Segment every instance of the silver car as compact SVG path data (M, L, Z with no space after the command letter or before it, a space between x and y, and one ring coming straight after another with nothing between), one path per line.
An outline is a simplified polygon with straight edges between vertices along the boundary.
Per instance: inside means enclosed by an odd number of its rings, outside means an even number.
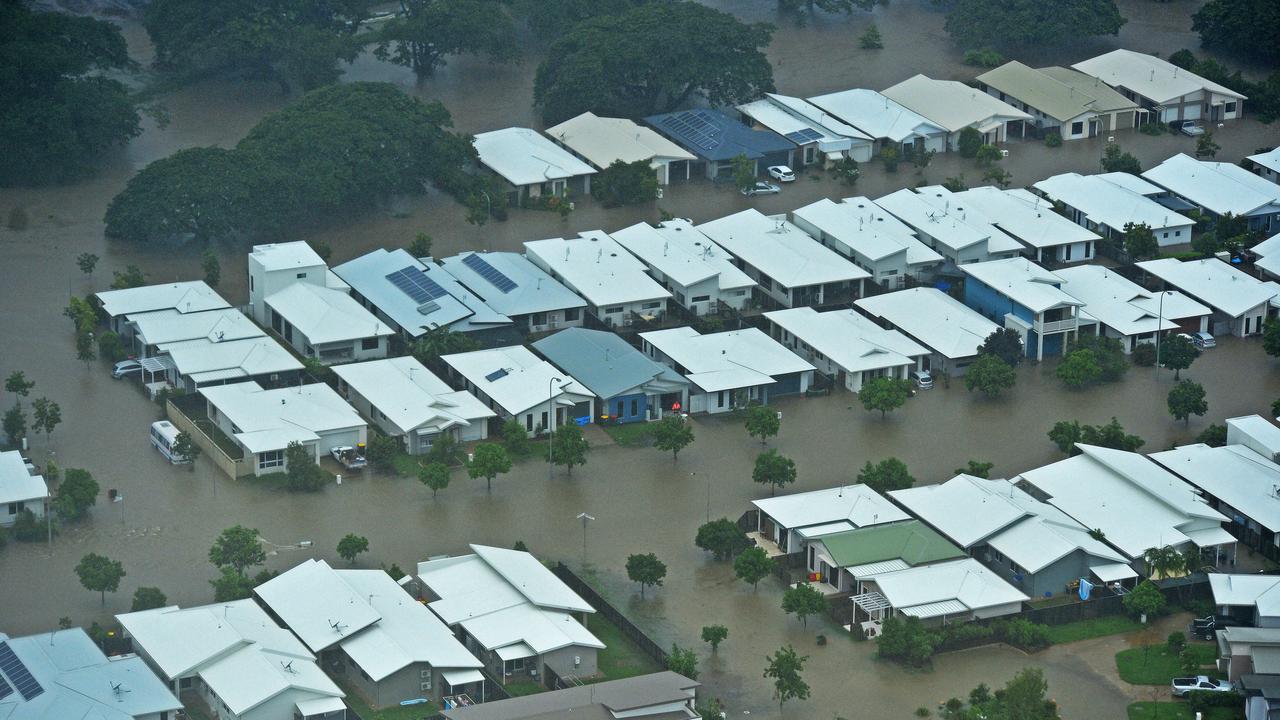
M756 181L753 186L742 188L741 193L745 196L752 196L760 194L776 194L780 192L780 188L778 185L763 181Z
M911 373L911 379L916 388L922 390L926 390L934 388L934 382L930 371L915 371Z
M132 359L127 359L115 363L111 374L114 379L121 379L129 375L142 372L143 367L139 361Z

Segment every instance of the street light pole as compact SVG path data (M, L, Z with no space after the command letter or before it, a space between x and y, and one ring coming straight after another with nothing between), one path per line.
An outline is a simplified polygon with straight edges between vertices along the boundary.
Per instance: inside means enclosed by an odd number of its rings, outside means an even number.
M555 377L549 378L548 395L548 408L547 433L548 451L548 480L552 479L553 475L552 450L554 421L555 419L553 403L553 385L557 382L562 382L561 378ZM584 525L584 534L585 532L585 523Z
M1158 306L1158 315L1156 332L1155 336L1156 350L1156 379L1158 380L1159 376L1161 355L1161 338L1163 319L1162 309L1165 296L1169 291L1161 291Z
M583 528L583 556L582 565L585 569L587 562L587 526L588 522L595 519L594 517L584 512L577 515L578 519L582 520Z

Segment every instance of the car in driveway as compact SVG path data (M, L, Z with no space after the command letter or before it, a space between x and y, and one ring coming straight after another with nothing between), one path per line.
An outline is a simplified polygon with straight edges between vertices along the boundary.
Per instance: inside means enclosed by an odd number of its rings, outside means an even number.
M1177 126L1178 131L1187 136L1200 136L1205 134L1205 130L1200 124L1193 120L1179 122Z
M757 181L752 186L743 188L740 192L745 196L752 196L762 194L776 194L780 192L780 186L763 181Z
M919 389L924 390L932 389L935 385L930 371L913 371L911 374L911 379L914 386Z
M1181 697L1192 691L1221 692L1232 692L1236 689L1230 681L1212 678L1202 675L1191 677L1176 677L1171 680L1172 694L1176 697Z
M1193 332L1195 333L1184 334L1197 348L1206 349L1216 347L1216 340L1212 335L1206 332Z
M140 361L133 359L125 359L114 364L111 375L115 379L121 379L129 375L140 374L143 368Z
M783 165L768 166L767 171L770 176L782 182L791 182L795 180L795 173L787 166Z

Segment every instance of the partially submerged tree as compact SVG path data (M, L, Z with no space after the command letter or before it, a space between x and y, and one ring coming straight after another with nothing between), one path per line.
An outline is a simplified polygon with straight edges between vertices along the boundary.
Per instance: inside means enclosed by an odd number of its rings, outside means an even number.
M126 574L121 562L113 560L95 553L89 553L83 557L75 567L75 571L81 583L87 590L100 592L102 606L105 607L105 592L116 592L120 581Z
M793 699L807 699L811 691L800 675L809 656L801 656L789 645L766 657L767 664L763 676L774 681L773 697L779 701L780 710L786 701Z
M766 406L758 404L751 404L746 411L745 426L750 436L759 438L762 445L766 444L769 437L776 436L780 430L781 420L778 412Z
M450 472L448 467L441 463L428 463L419 470L418 477L419 481L425 486L431 489L433 500L439 491L448 487L450 479Z
M994 354L980 354L978 358L966 368L964 384L970 393L976 389L988 398L996 398L1004 391L1013 387L1016 382L1016 374L1013 368L998 356Z
M402 0L400 14L384 23L374 34L376 38L374 53L377 58L411 68L420 80L433 76L436 69L444 65L446 56L466 54L482 55L492 63L513 63L518 57L515 25L504 4L495 0Z
M1203 416L1207 411L1207 403L1203 386L1190 380L1181 380L1170 391L1167 398L1167 403L1170 414L1177 420L1183 420L1185 425L1189 426L1189 419L1191 415Z
M721 560L732 558L735 554L752 546L752 542L738 524L726 518L720 518L703 524L699 527L695 540L695 546L712 554L714 559Z
M701 630L701 639L711 645L713 654L717 652L719 644L728 638L728 630L725 626L716 624L716 625L703 626Z
M782 608L785 613L794 614L801 621L803 626L807 629L807 618L811 615L818 615L825 611L828 605L825 596L818 590L807 583L799 583L784 591L782 602Z
M868 411L881 411L883 420L887 413L904 405L910 393L910 383L906 380L888 377L877 377L863 383L859 396L864 409Z
M670 414L665 416L653 426L654 447L663 452L670 451L673 455L673 462L678 461L678 453L694 441L694 435L691 422L677 414Z
M473 479L482 478L486 479L487 489L491 493L493 479L497 476L509 472L512 466L511 460L503 446L495 443L481 443L475 447L474 457L468 464L468 474Z
M739 554L734 561L734 568L735 576L753 586L753 591L758 589L758 582L766 577L773 571L775 563L761 547L751 547Z
M629 579L640 584L642 599L644 596L646 586L661 586L668 570L666 566L654 553L629 554L626 564L626 571Z
M220 568L231 568L237 575L244 576L247 568L265 564L266 554L261 544L260 533L257 529L247 528L238 524L222 531L210 549L208 556L211 563Z
M368 551L369 546L369 542L366 537L357 535L353 533L349 533L339 540L336 548L338 555L354 567L357 556Z
M795 482L796 476L796 467L794 461L781 455L773 448L758 455L755 462L752 477L755 482L770 486L771 495L776 494L776 489Z
M567 423L558 427L551 437L551 462L555 465L565 466L567 474L571 475L574 466L585 464L589 447L588 441L583 437L581 429L577 425Z
M868 460L857 476L859 482L879 493L910 488L914 485L915 479L911 476L905 463L898 459L890 457L874 465Z

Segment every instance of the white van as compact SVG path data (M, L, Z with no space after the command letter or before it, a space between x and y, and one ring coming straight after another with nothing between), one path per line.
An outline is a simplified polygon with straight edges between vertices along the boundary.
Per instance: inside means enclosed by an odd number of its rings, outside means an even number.
M176 442L179 431L172 423L166 420L152 423L150 431L151 442L165 458L174 464L182 464L187 462L173 452L173 446Z

